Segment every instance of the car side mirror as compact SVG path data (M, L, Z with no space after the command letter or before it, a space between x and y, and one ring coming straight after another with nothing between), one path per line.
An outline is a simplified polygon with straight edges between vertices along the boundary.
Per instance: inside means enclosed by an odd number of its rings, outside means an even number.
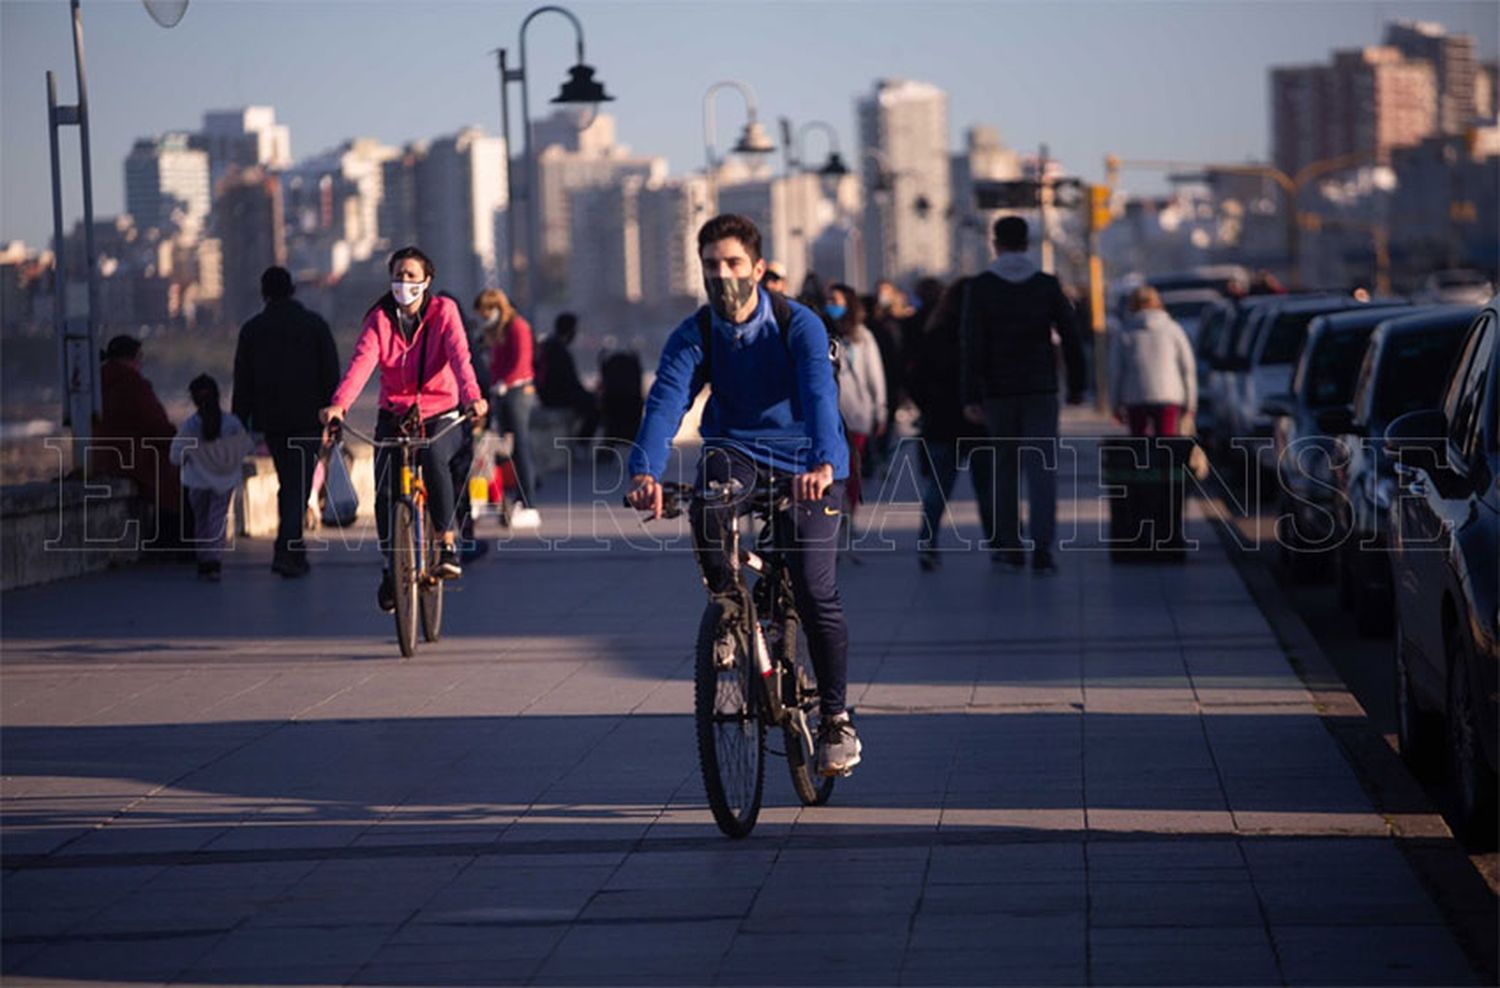
M1351 406L1345 405L1326 409L1317 414L1316 419L1319 430L1326 435L1335 436L1353 433L1357 431L1354 419L1354 413Z
M1421 450L1434 458L1446 454L1448 426L1445 414L1440 409L1423 409L1401 415L1388 425L1384 438L1384 447L1386 454L1397 458L1405 451L1416 452Z
M1283 393L1269 396L1262 401L1260 408L1260 414L1272 417L1289 417L1295 414L1295 402L1292 395Z

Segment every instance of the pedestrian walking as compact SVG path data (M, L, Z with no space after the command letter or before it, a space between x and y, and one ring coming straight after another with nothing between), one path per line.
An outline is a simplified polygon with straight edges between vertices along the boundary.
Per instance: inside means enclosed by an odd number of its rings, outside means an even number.
M969 279L963 277L945 289L932 305L923 307L927 318L922 335L910 341L911 364L907 380L908 390L921 415L922 465L927 475L922 496L922 525L918 545L918 562L924 571L934 570L942 563L939 547L942 520L966 449L971 453L968 464L978 504L985 547L992 547L994 534L993 505L993 457L984 451L972 456L973 448L986 430L965 417L959 389L961 353L960 338L961 301Z
M328 428L343 420L373 372L379 371L379 402L375 432L377 441L394 437L405 427L419 423L425 436L443 435L418 450L434 532L440 543L435 575L452 580L463 575L456 538L468 505L467 480L472 463L473 437L469 428L450 428L453 416L462 413L482 423L490 409L475 377L459 306L431 292L436 267L422 250L410 245L394 252L388 262L390 288L368 310L349 365L320 418ZM399 494L398 452L384 445L375 451L376 519L380 543L387 556L377 592L377 603L384 612L395 611L395 587L389 561L391 503Z
M522 506L511 513L510 524L518 528L535 528L541 523L535 500L535 462L530 431L530 420L537 401L533 330L528 321L518 313L505 293L498 289L487 289L479 294L474 304L481 320L484 341L489 346L489 375L498 431L512 435L511 459L514 466L519 497Z
M189 396L197 409L178 430L170 449L171 462L181 467L182 482L193 518L199 578L216 583L221 578L222 556L226 542L228 509L233 493L243 480L243 460L254 450L255 442L236 415L222 411L219 383L211 376L202 373L189 384Z
M537 394L544 407L569 410L573 415L572 436L592 439L599 428L601 414L597 395L583 385L570 349L577 335L578 316L571 312L562 312L555 319L553 333L542 342L542 357L538 366Z
M1132 315L1115 335L1111 346L1110 393L1115 399L1115 419L1127 423L1132 436L1177 436L1182 414L1195 415L1197 400L1196 360L1185 330L1166 312L1157 289L1144 285L1133 291L1128 304Z
M839 391L839 408L857 463L852 466L846 489L850 524L862 499L861 471L857 468L871 453L872 443L884 436L887 426L887 384L881 353L876 339L864 322L864 306L857 293L848 284L836 283L830 286L824 312L840 342Z
M295 300L295 287L289 270L273 265L261 275L262 312L248 320L240 330L235 356L232 413L250 432L262 434L278 477L278 527L271 569L286 578L296 578L308 573L309 565L303 537L305 517L320 449L319 410L328 404L339 376L338 353L327 321Z
M140 339L127 335L116 335L106 346L100 373L101 411L98 431L88 455L95 475L121 474L134 481L143 500L154 515L155 532L145 545L146 549L179 551L184 534L183 503L178 469L169 462L170 445L176 430L149 380L143 375L144 349Z
M1022 218L1011 216L999 218L993 228L994 263L967 284L962 303L961 344L961 391L969 421L986 426L996 460L994 496L995 560L1018 569L1025 564L1019 516L1019 481L1025 473L1033 570L1044 575L1057 572L1054 554L1057 489L1056 441L1059 428L1058 375L1053 336L1056 332L1066 369L1068 404L1082 403L1087 369L1073 309L1056 278L1040 271L1028 256L1029 228Z

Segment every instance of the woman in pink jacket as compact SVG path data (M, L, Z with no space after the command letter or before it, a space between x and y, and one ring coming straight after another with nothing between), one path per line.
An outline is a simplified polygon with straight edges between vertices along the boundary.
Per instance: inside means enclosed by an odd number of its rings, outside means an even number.
M396 435L403 419L410 415L424 422L426 435L436 434L461 413L483 422L489 409L473 373L465 330L458 307L448 299L431 294L434 265L416 246L394 252L388 264L392 287L368 311L349 366L321 418L325 425L342 420L373 372L379 368L379 406L375 434L378 440ZM447 579L462 575L455 543L461 504L473 456L472 435L467 428L456 428L423 449L421 463L426 482L429 508L443 545L436 571ZM394 450L380 447L376 454L376 521L383 550L388 547L392 493L397 482ZM395 611L394 588L388 559L378 592L379 605L385 612Z

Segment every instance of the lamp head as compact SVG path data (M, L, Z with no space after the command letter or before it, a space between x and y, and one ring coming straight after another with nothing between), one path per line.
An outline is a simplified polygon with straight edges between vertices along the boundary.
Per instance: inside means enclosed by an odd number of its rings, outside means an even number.
M613 101L614 97L607 94L602 84L594 79L595 70L590 66L580 63L569 69L570 78L561 87L558 96L549 101L554 104L597 104L602 102Z
M850 171L837 151L831 151L824 165L817 171L820 176L831 178L837 178L847 175Z
M745 125L738 141L732 150L736 153L745 154L767 154L775 151L776 145L769 137L762 126L758 121L752 120Z

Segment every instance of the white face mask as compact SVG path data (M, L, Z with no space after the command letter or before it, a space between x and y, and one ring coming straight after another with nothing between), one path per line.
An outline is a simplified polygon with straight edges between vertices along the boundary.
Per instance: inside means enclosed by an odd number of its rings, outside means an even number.
M411 306L421 299L425 289L425 282L411 283L413 282L392 281L391 286L391 292L397 303L402 306Z

